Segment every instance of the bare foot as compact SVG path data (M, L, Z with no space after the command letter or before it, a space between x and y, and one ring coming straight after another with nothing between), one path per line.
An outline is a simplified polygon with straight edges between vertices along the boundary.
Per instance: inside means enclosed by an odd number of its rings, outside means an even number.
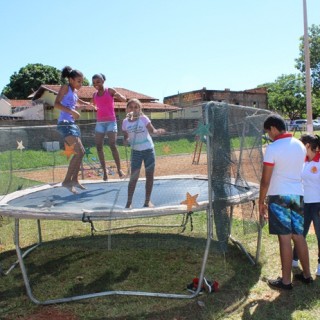
M154 205L150 200L149 202L145 202L143 206L144 207L153 208L154 206Z
M132 208L131 203L132 202L127 202L125 208L127 208L131 209Z
M82 190L86 190L87 188L78 182L73 182L73 186L76 188L78 188Z
M118 170L118 174L120 179L123 178L125 178L125 175L123 171L122 170Z
M74 194L77 194L78 193L74 186L73 187L72 183L68 183L64 182L63 181L62 186L66 188L71 192Z

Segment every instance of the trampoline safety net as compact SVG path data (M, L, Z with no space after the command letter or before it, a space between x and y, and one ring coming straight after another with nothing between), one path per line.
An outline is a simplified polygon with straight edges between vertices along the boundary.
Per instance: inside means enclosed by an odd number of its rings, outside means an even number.
M221 251L226 251L229 236L239 239L249 252L254 253L257 248L256 238L247 236L260 231L258 208L255 201L258 196L262 169L263 157L263 123L270 112L265 110L223 103L209 102L206 107L205 125L208 130L207 140L208 156L208 169L212 199L210 199L213 215L214 231L213 238L219 242ZM232 227L236 222L241 228ZM228 197L231 193L233 197Z
M0 269L3 264L7 252L14 249L12 234L14 230L14 222L18 217L20 225L21 248L38 241L36 220L41 220L42 240L53 240L49 259L59 259L66 249L54 251L56 247L71 243L80 248L74 252L84 252L92 250L93 261L107 261L105 273L121 272L126 273L127 268L135 270L127 276L134 284L139 277L146 279L150 271L161 274L163 287L155 290L170 292L183 291L192 277L204 271L206 262L200 252L211 242L210 253L219 254L228 250L230 239L246 251L249 256L255 256L258 250L257 239L259 231L258 209L255 203L258 193L262 165L263 143L263 122L270 112L260 109L215 102L210 102L192 106L200 112L196 113L191 110L157 113L144 111L156 129L163 128L166 133L152 136L155 147L156 160L151 201L153 206L145 207L146 173L143 165L133 197L132 208L126 208L132 161L130 146L123 145L122 118L118 121L117 147L124 177L120 177L106 136L103 148L108 176L108 181L103 181L103 173L95 143L95 116L86 114L86 120L77 121L85 151L78 177L86 190L78 189L76 195L61 185L74 155L65 144L57 129L56 120L31 121L26 119L1 121L0 131ZM146 280L141 285L143 291L153 290L154 283ZM33 265L31 272L37 274L37 267L31 256L25 260ZM121 282L113 289L118 290L125 288L125 282ZM216 259L208 255L209 265L213 266ZM91 271L90 276L104 277ZM172 281L171 274L180 274ZM93 264L88 270L96 269Z

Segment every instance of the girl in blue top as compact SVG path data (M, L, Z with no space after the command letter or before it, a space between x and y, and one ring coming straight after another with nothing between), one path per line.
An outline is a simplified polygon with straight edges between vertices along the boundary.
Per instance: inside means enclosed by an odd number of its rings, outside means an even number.
M62 185L63 186L73 193L77 193L76 188L85 189L85 187L79 183L78 176L85 151L80 138L80 128L75 124L75 120L80 119L80 114L76 109L76 105L78 100L77 91L81 88L83 81L83 74L77 70L72 70L72 67L67 66L62 69L62 78L68 78L69 84L61 86L55 101L54 107L61 111L58 121L57 128L60 133L63 137L66 144L74 149L74 153L69 165L68 170Z

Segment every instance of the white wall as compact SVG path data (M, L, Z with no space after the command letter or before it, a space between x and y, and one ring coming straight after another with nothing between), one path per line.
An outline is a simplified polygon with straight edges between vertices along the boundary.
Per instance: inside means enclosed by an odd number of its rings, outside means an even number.
M3 116L11 116L12 114L12 110L11 105L5 100L6 99L0 98L0 115Z

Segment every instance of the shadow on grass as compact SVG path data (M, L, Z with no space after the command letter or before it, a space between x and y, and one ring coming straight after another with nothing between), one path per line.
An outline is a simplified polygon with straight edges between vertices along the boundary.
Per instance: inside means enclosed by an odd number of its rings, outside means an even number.
M25 261L34 295L41 300L52 299L108 291L128 291L188 294L186 287L194 277L199 277L206 240L181 234L125 233L111 235L111 245L109 236L102 236L71 238L49 241L28 256ZM284 292L275 298L270 297L270 290L263 285L261 295L253 294L258 298L254 299L249 295L259 283L261 272L261 265L253 266L242 252L232 244L228 244L228 252L224 255L218 251L219 246L216 241L212 241L205 274L208 279L219 281L220 291L210 294L204 293L193 299L167 299L151 297L113 295L53 306L36 306L26 296L20 269L16 268L7 277L0 277L0 319L15 319L24 314L31 315L35 312L56 308L62 312L73 313L77 319L151 319L155 320L166 319L226 319L230 315L237 315L239 319L277 319L290 320L295 310L308 310L308 305L318 300L319 292L319 283L315 283L312 288L297 284L293 292ZM15 255L13 250L0 254L0 261L13 260Z
M242 319L255 319L260 320L268 318L278 320L305 319L315 320L320 318L319 304L320 288L320 279L316 278L314 284L306 285L298 282L294 282L294 289L290 291L279 290L279 294L275 298L270 300L266 299L258 299L249 304L246 305L244 309ZM315 306L318 311L312 310L312 306Z
M46 242L24 259L34 296L39 300L43 300L108 291L128 291L188 294L186 287L194 277L199 276L206 243L206 239L193 237L181 234L126 233L112 235L110 239L107 235L90 237L68 238ZM58 309L71 311L74 307L74 313L81 319L105 319L101 314L108 314L107 319L170 319L176 317L180 319L209 319L216 315L223 314L226 307L231 306L246 298L252 287L258 282L260 275L260 267L251 265L249 261L238 249L231 245L226 255L219 254L219 244L212 240L205 275L209 279L220 282L220 292L200 295L194 299L170 299L130 296L111 296L58 305ZM17 268L5 277L1 277L0 296L1 296L0 309L14 317L24 310L30 314L37 308L26 296L20 270ZM14 250L0 255L0 262L14 257ZM87 312L87 305L94 305L89 316ZM198 306L200 300L205 307Z

